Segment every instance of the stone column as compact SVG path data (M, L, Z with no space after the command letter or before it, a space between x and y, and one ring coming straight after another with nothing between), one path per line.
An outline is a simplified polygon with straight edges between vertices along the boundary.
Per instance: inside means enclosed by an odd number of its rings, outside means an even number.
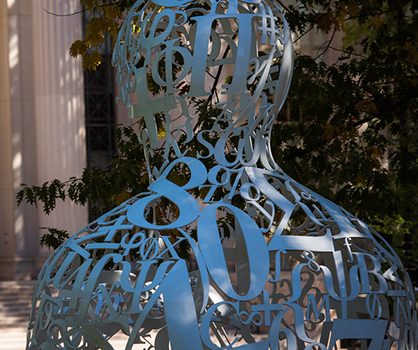
M37 171L38 183L54 179L65 180L72 176L80 176L86 164L85 130L83 73L80 60L76 60L69 55L69 49L73 41L82 38L82 17L79 0L32 0L33 31L34 83L34 93L36 122L37 152ZM67 230L71 233L83 227L87 222L87 209L68 202L63 203L59 201L56 209L50 216L39 213L39 226L44 227L53 227Z
M37 210L26 205L16 206L16 192L21 183L36 183L36 136L34 132L35 121L33 100L32 57L32 37L31 5L29 1L7 0L0 0L0 170L0 279L25 278L31 276L39 251Z
M17 279L33 277L41 251L39 247L39 227L54 227L74 231L87 223L87 209L67 203L59 203L57 210L48 217L39 209L28 205L16 206L16 193L22 183L39 185L46 181L56 178L64 180L71 176L79 176L86 163L85 151L83 74L80 63L69 56L68 49L73 41L82 36L81 14L67 17L59 17L47 14L44 9L58 13L78 12L79 0L0 0L0 279ZM50 254L44 250L44 255Z

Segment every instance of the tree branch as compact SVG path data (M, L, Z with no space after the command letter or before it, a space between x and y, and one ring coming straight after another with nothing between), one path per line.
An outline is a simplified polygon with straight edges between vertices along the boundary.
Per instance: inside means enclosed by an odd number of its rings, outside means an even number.
M65 14L58 14L50 11L45 8L43 8L43 12L44 10L47 14L52 15L58 17L66 17L76 15L87 11L88 10L84 9L71 13ZM116 5L122 2L120 0L107 4L102 4L97 7L104 7Z
M330 39L327 44L325 48L319 53L318 53L314 59L316 60L326 52L329 48L335 36L337 30L334 26L333 32Z

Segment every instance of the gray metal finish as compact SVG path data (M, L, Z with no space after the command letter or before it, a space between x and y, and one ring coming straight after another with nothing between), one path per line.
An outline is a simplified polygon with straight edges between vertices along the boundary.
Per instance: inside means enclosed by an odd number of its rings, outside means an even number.
M104 215L74 235L51 255L40 274L33 301L27 349L97 349L112 350L111 339L119 331L126 335L126 349L189 350L219 349L266 350L289 349L417 349L417 318L413 288L399 258L383 238L347 211L290 178L274 161L269 144L272 124L287 95L292 73L292 45L290 32L281 10L273 2L258 0L215 1L157 0L136 3L129 12L118 37L113 59L118 71L121 101L131 110L132 116L145 121L139 133L147 159L151 160L156 148L163 147L166 161L159 169L149 163L150 191L136 195ZM221 112L206 128L196 128L198 99L212 100ZM162 116L166 122L164 139L158 137L156 118ZM189 259L183 259L181 251L188 251ZM194 141L205 151L196 151ZM173 174L182 174L182 181L177 180ZM150 81L161 88L156 92Z

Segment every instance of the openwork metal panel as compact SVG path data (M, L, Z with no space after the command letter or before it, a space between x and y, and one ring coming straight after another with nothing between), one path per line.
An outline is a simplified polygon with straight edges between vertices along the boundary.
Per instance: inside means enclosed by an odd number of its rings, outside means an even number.
M286 349L416 349L417 340L415 299L410 281L397 255L379 234L342 208L289 177L274 161L269 145L272 124L286 97L292 74L292 45L290 31L280 8L273 2L259 0L223 1L154 0L137 2L129 12L120 32L113 58L118 71L121 100L130 108L133 116L144 121L139 137L144 146L151 182L148 192L137 194L78 232L52 254L42 270L34 296L27 349L113 349L111 343L115 334L124 334L126 341L125 349L192 350L215 349L269 350ZM206 123L196 124L200 100L213 101L219 114ZM158 169L151 164L154 151L162 147L165 154L165 163ZM163 118L165 136L160 140L156 121Z
M107 38L101 48L101 53L103 57L103 62L95 71L89 70L84 72L85 110L87 145L87 150L88 164L93 166L104 167L110 164L111 159L114 154L115 107L114 106L115 94L113 74L113 69L111 63L111 59L112 51L110 38ZM92 15L86 11L83 17L84 20Z

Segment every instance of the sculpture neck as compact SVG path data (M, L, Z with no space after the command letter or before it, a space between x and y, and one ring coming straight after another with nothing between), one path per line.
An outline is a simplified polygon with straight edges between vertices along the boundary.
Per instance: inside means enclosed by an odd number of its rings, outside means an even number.
M184 157L193 157L205 163L208 167L219 166L230 169L236 169L244 167L251 167L260 168L272 171L281 169L274 160L271 152L270 141L271 130L275 119L271 104L266 104L254 111L245 110L233 113L224 110L217 117L211 127L196 126L191 136L187 138L187 132L177 133L182 137L175 137L175 134L168 133L162 146L164 154L164 164L158 169L153 169L152 174L153 179L157 179L167 166L177 159Z

